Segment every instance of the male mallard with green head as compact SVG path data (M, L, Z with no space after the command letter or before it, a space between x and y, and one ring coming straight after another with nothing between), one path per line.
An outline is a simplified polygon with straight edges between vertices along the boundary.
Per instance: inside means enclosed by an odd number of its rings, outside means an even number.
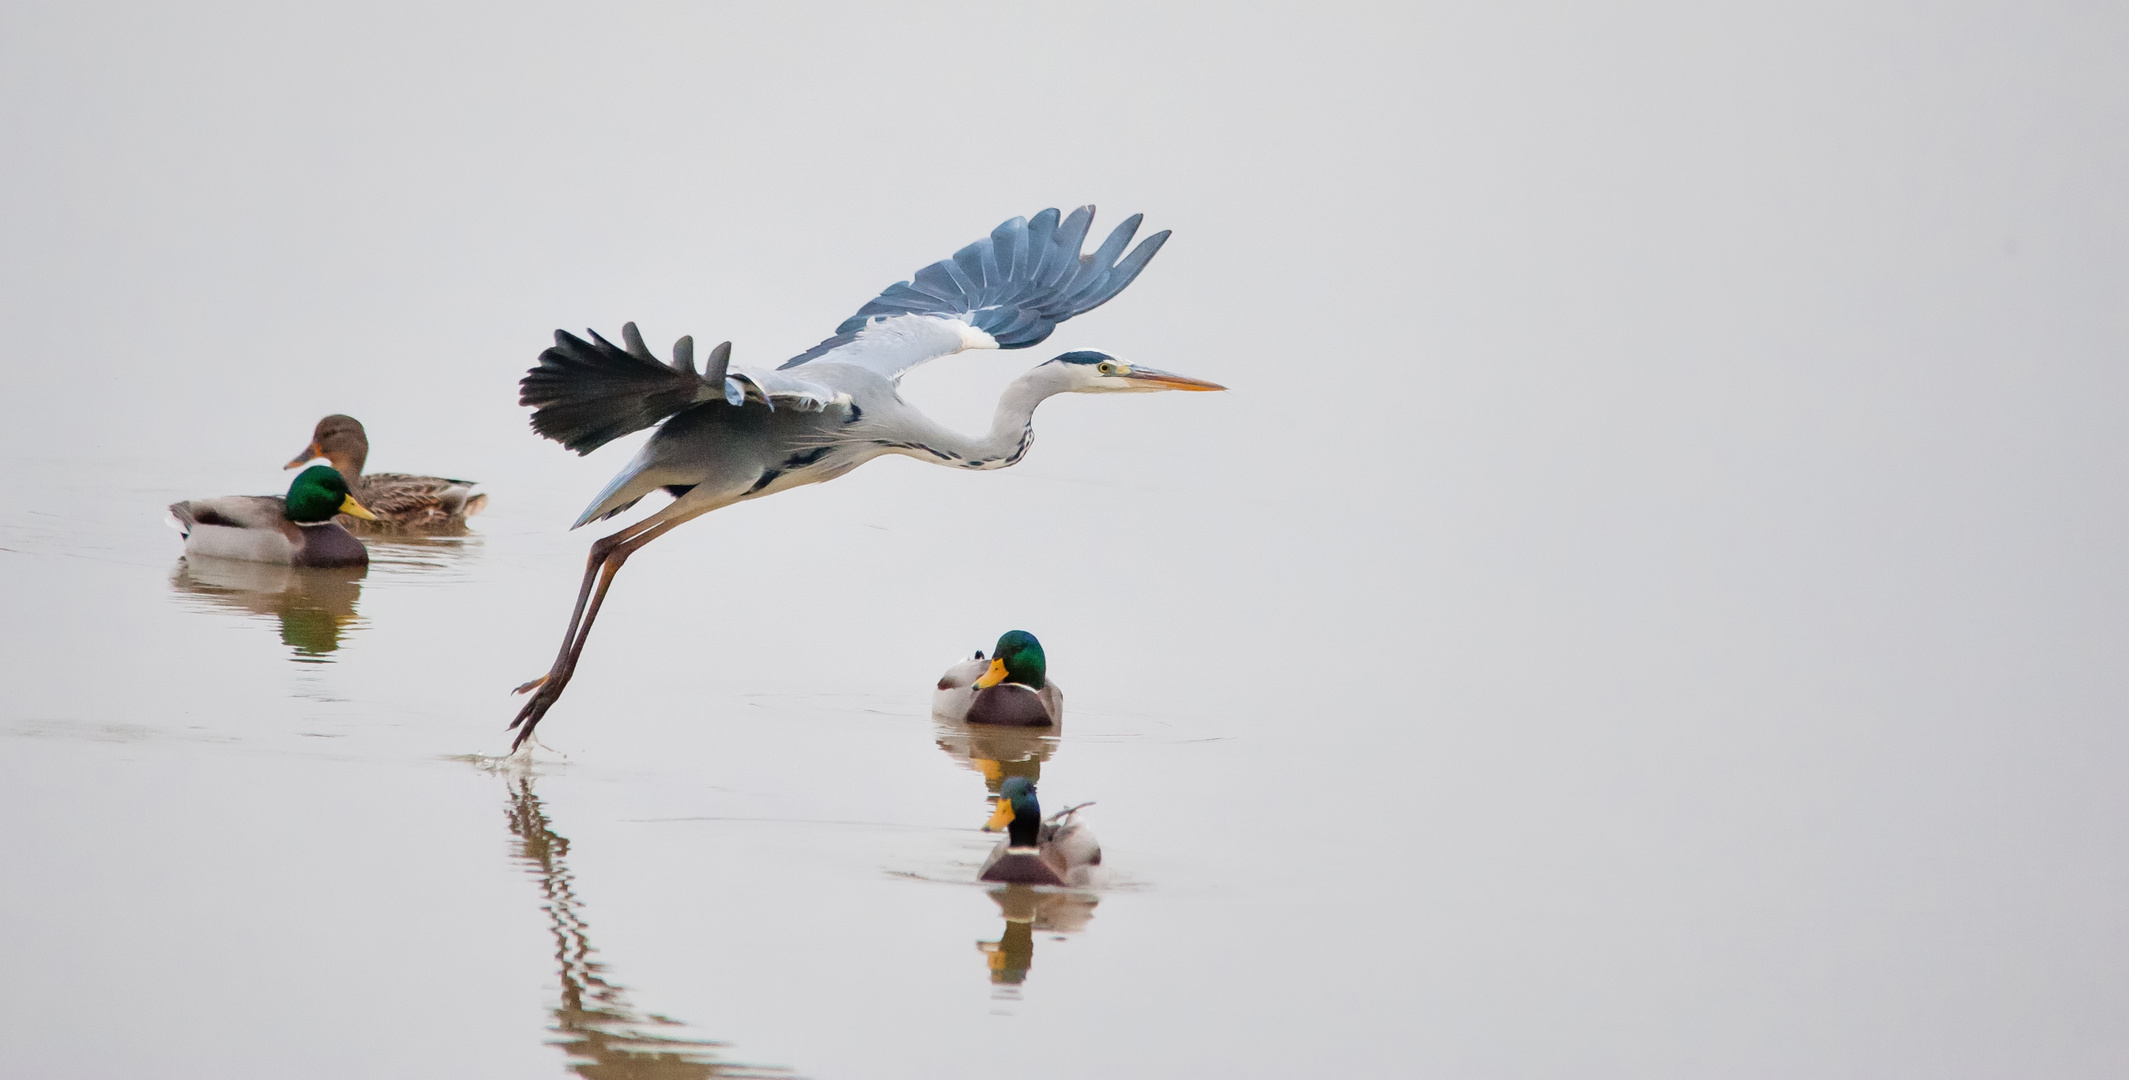
M1062 690L1047 678L1045 656L1039 641L1029 632L1014 630L1000 636L987 664L981 652L948 670L938 682L932 710L940 716L969 723L1031 727L1053 726L1062 720Z
M475 482L428 476L394 473L363 474L369 447L363 425L350 416L335 414L322 418L315 427L312 443L284 467L294 469L322 456L345 477L353 491L375 516L371 519L380 528L399 531L449 530L463 528L467 519L485 508L487 495L472 493ZM360 528L352 519L341 524Z
M1022 777L1008 777L1002 786L993 817L985 825L986 832L1006 828L1008 836L994 849L979 872L980 880L1013 884L1081 886L1089 885L1102 859L1100 846L1088 828L1073 818L1077 811L1090 803L1077 804L1043 821L1033 783Z
M184 536L186 555L310 567L365 566L369 558L363 545L335 521L338 513L371 520L374 516L354 498L341 474L327 466L315 466L296 476L286 496L235 496L192 500L173 504L168 508Z

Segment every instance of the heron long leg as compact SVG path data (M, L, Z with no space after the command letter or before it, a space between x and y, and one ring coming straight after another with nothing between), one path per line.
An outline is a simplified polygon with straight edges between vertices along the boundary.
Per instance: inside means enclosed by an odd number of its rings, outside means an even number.
M553 669L533 685L535 693L508 727L520 729L512 745L513 752L529 738L540 720L565 689L613 580L630 555L658 537L698 514L644 522L599 542L608 550L594 567L588 568L586 587L590 586L591 571L596 570L597 586L591 589L587 604L580 594L579 619L574 619L569 638Z
M591 545L584 574L571 618L558 654L548 673L518 686L512 693L522 694L539 687L559 672L571 654L572 646L577 640L587 603L601 566L618 546L634 536L647 531L661 519L653 517L640 521L599 539Z
M616 546L603 565L596 588L591 597L573 641L564 653L559 673L565 683L572 673L613 580L622 566L631 555L654 539L681 523L671 519L643 532Z

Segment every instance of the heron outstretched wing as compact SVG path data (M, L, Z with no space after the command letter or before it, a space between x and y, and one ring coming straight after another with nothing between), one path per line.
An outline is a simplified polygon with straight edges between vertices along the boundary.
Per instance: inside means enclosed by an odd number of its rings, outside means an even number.
M804 376L776 372L753 374L731 367L729 341L712 348L701 371L696 370L691 336L676 340L671 364L659 361L648 350L634 322L623 325L624 348L589 330L590 342L558 329L555 346L541 353L539 364L521 380L521 404L533 407L532 426L540 434L584 455L620 436L652 426L681 411L703 403L720 402L733 408L754 405L817 411L836 400L836 392Z
M1151 235L1125 255L1143 217L1135 214L1120 223L1093 254L1081 253L1095 210L1085 205L1061 219L1057 208L1045 209L1031 219L1015 217L954 255L917 271L912 280L893 284L839 326L835 335L780 366L783 371L811 363L842 363L863 366L891 380L927 361L973 348L1021 349L1041 342L1064 320L1094 309L1126 288L1170 236L1167 230Z

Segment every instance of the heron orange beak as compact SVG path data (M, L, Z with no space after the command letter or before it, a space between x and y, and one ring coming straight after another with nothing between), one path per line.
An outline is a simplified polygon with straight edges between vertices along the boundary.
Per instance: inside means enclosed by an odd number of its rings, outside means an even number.
M1228 388L1216 383L1144 367L1134 366L1121 377L1131 380L1150 384L1152 388L1159 389L1193 391L1223 391Z
M373 513L356 501L352 495L344 496L343 502L337 510L341 513L345 513L364 520L373 521L379 520Z
M996 801L994 812L982 829L987 832L994 832L1006 828L1014 819L1014 813L1010 800L1000 797Z
M284 471L298 468L317 458L324 456L321 447L315 438L302 454L291 460L284 467Z
M975 689L986 689L1001 683L1007 676L1007 671L1003 661L999 659L993 659L987 671L972 684Z

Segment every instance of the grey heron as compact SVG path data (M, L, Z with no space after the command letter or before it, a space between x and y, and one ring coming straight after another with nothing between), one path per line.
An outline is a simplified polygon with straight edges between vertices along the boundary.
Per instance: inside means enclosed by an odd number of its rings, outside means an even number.
M1098 349L1067 352L1028 370L1003 390L989 433L971 438L933 422L898 396L897 381L918 364L970 349L1024 349L1044 341L1060 322L1098 307L1127 287L1170 235L1154 233L1126 254L1142 215L1129 216L1090 254L1081 253L1095 209L1088 205L1061 217L1055 208L1004 222L986 236L881 292L823 341L772 370L747 370L732 362L730 341L713 348L698 371L689 336L676 341L670 365L653 356L633 323L624 326L622 347L592 332L588 342L562 330L521 383L521 403L533 408L533 430L583 455L629 432L657 425L657 431L571 527L613 517L661 488L674 497L669 505L593 543L559 655L547 673L516 688L531 695L509 726L519 730L511 748L519 748L566 688L613 578L632 553L687 521L732 504L835 478L880 455L899 454L959 469L992 470L1018 463L1032 444L1032 412L1053 394L1223 390L1221 385L1132 364Z

